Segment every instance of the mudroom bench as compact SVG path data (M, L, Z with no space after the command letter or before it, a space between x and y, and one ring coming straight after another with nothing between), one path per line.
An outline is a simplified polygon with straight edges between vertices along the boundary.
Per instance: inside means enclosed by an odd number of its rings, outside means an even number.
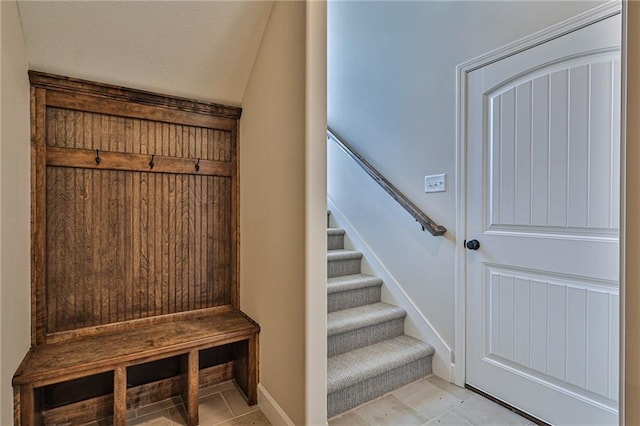
M230 311L163 323L138 326L134 328L97 335L91 335L68 341L40 345L30 350L15 374L13 380L18 416L17 423L25 426L40 423L36 416L34 390L55 384L106 373L113 376L112 408L114 425L125 425L126 419L127 403L127 368L172 357L180 357L185 366L181 379L182 396L187 412L189 425L198 425L199 361L200 351L235 343L240 343L234 348L235 356L233 371L236 381L250 405L256 404L256 360L259 326L241 311ZM68 422L74 419L67 417Z
M199 389L233 379L251 406L257 401L259 326L239 309L239 199L238 128L241 108L185 99L60 76L30 71L31 93L31 347L13 376L15 425L80 424L112 416L114 425L125 425L130 410L181 395L189 426L197 425Z

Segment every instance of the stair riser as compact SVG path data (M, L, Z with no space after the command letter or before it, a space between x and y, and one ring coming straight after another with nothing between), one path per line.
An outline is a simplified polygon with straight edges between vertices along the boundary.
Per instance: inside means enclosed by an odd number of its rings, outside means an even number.
M344 249L344 234L340 235L328 235L328 250L333 250Z
M369 326L328 337L328 356L330 357L367 346L389 339L400 336L404 334L404 318L397 319Z
M373 287L369 287L333 293L328 294L328 313L362 306L370 304L379 303L381 300L381 286L375 286Z
M338 276L358 274L360 273L361 259L348 259L346 260L340 260L328 261L328 277L330 278Z
M432 373L432 355L410 363L377 376L335 392L329 394L327 399L328 417L330 418L359 405L376 398L384 394L428 375Z

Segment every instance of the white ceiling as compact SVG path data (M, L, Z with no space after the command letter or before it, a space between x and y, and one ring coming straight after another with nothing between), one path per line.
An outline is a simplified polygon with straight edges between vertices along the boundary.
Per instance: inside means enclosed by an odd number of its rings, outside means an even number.
M273 1L37 1L17 0L31 69L195 99L237 105L241 104L243 93L272 7Z

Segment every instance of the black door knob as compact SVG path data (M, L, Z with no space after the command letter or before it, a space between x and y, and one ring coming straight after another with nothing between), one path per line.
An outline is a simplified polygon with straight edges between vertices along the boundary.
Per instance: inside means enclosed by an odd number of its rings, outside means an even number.
M466 241L465 245L467 249L472 250L478 250L480 246L480 244L478 240L474 239L473 240L467 241Z

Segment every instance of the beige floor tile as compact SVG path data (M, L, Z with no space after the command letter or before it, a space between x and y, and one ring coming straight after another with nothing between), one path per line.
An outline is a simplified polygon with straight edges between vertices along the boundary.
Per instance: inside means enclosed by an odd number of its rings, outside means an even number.
M183 426L187 425L188 421L188 416L187 418L186 410L183 404L179 404L179 405L172 407L168 409L169 415L174 425L178 425Z
M112 416L108 416L108 417L103 418L90 422L80 425L81 426L109 426L113 425L113 420ZM129 417L129 415L127 415L127 421L136 416ZM131 410L129 411L133 411L135 410Z
M141 417L158 411L165 410L174 406L181 403L182 401L180 397L176 397L169 399L139 407L136 410L135 417Z
M428 418L418 412L400 401L393 395L388 394L354 411L369 423L373 425L420 425L428 421Z
M337 417L332 418L329 422L329 426L369 426L369 423L360 416L360 415L353 411L347 413Z
M216 385L201 389L199 393L200 398L202 398L211 395L211 394L221 392L227 390L236 389L235 385L234 385L233 381L228 381Z
M127 424L132 426L134 425L157 426L171 426L173 423L169 414L168 410L162 410L158 411L127 421Z
M235 417L240 416L255 410L258 409L258 405L253 406L249 406L239 390L234 387L233 389L225 390L221 392L223 397L231 409L232 413Z
M215 425L233 418L233 414L222 397L220 393L216 393L207 397L200 399L199 406L199 418L201 426L208 426Z
M516 414L480 395L476 395L464 401L453 409L453 412L462 417L474 425L478 426L483 425L501 426L510 425L526 425L530 423L527 419Z
M418 380L403 387L391 393L402 402L411 407L429 419L436 417L455 406L461 403L461 400L451 394L432 384L426 380Z
M247 426L251 425L260 426L270 426L271 424L260 410L256 410L242 416L236 417L229 421L223 423L219 426Z
M457 398L461 400L465 400L475 395L475 393L444 380L436 375L432 375L424 379L428 382L453 395Z
M442 426L471 426L471 424L461 417L456 414L452 411L448 411L432 419L424 425L427 426L433 426L437 425Z

